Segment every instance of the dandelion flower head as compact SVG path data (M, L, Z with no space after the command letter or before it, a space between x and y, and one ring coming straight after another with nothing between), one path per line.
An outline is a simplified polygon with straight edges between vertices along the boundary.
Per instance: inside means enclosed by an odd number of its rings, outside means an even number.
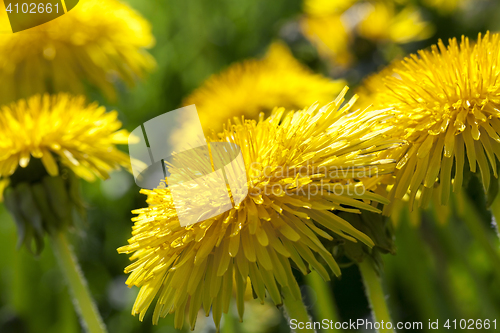
M40 159L50 177L58 175L60 166L65 165L74 171L76 175L87 180L92 180L97 176L101 178L107 178L110 171L121 166L128 166L130 161L127 155L116 148L116 144L124 144L128 142L128 131L120 130L121 122L117 120L117 111L106 112L105 107L99 106L95 103L87 104L83 96L77 97L65 94L51 95L35 95L27 100L22 99L17 102L1 108L0 113L0 180L6 179L14 174L19 167L26 168L32 158Z
M363 210L380 212L371 202L388 202L382 197L365 189L376 183L375 174L382 175L393 171L395 161L381 158L395 143L384 138L389 126L376 133L370 128L388 117L380 111L360 111L348 114L355 98L342 106L345 89L335 101L321 108L315 105L301 111L285 113L285 108L276 108L268 119L262 113L258 120L238 120L234 123L229 122L222 133L209 137L211 142L228 142L236 144L241 148L246 167L248 183L248 196L240 203L227 212L187 227L181 227L175 213L171 194L167 187L140 191L147 196L148 207L135 210L134 226L129 244L118 249L119 253L133 253L130 259L134 261L124 272L130 273L127 285L141 287L132 311L143 319L148 309L156 298L153 315L153 322L175 311L175 326L181 328L186 310L193 329L198 311L202 307L208 316L210 308L218 328L222 313L228 311L235 284L237 306L241 318L244 310L244 293L248 280L257 298L263 302L267 292L275 304L281 304L283 294L301 300L300 290L292 272L292 266L307 274L311 268L328 281L331 272L339 276L340 269L332 255L321 243L320 238L331 240L335 237L363 243L370 247L374 245L370 238L336 215L335 210L359 213Z
M357 36L376 42L384 42L405 43L425 39L431 36L434 31L432 25L425 21L418 9L409 4L397 5L393 2L380 0L345 0L341 1L308 0L304 2L304 10L306 14L301 21L302 29L305 35L317 48L321 55L337 64L347 66L351 64L355 56L351 50Z
M153 45L154 41L149 22L128 6L116 0L86 0L81 2L66 14L46 23L24 31L0 34L0 82L2 82L2 91L0 101L4 103L21 98L26 98L38 93L53 92L67 92L79 94L84 92L85 83L97 87L109 98L114 98L116 94L113 82L119 79L130 85L134 83L137 77L142 77L145 71L151 69L155 63L152 57L145 50ZM8 20L2 20L0 31L8 30Z
M424 50L392 64L389 68L369 79L364 88L366 93L365 99L373 103L376 108L392 108L396 116L390 120L397 129L394 133L407 140L409 144L404 150L397 166L396 177L396 185L392 188L390 197L401 198L410 190L410 206L418 197L420 205L428 203L435 189L440 203L446 205L453 185L453 191L458 191L463 184L464 166L475 172L479 168L485 189L489 188L491 173L497 178L497 165L496 158L500 158L500 88L498 67L500 60L500 35L487 33L483 36L479 34L477 43L471 43L467 37L463 37L459 43L456 39L450 39L447 47L441 40L429 50Z
M201 122L204 127L220 130L225 120L235 115L243 115L250 118L256 118L260 112L270 113L276 105L290 109L299 109L318 101L324 105L331 100L341 91L345 84L343 80L333 80L314 73L295 59L288 48L283 43L273 43L263 59L250 59L232 65L220 74L213 75L199 88L186 98L183 104L188 105L195 104L199 113Z

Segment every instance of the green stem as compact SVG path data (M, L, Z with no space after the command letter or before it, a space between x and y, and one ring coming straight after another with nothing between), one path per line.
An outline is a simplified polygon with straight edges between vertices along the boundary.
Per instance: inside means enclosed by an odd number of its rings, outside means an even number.
M374 320L379 323L381 327L377 332L396 332L391 328L387 328L387 323L391 321L392 326L394 325L391 320L382 287L382 282L375 269L370 259L365 258L365 260L358 265L361 273L366 292L373 314ZM382 327L383 322L383 329Z
M65 234L62 232L51 234L52 247L62 271L69 285L74 305L79 315L85 330L90 333L105 333L106 329L89 292L86 281L83 275L76 258L69 244Z
M500 195L497 195L490 208L490 209L495 220L495 224L497 233L497 236L500 237Z
M238 332L237 325L236 327L236 322L233 309L232 304L230 304L228 313L227 314L223 314L224 320L222 330L223 333L233 333Z
M293 332L315 332L315 329L307 329L307 323L311 321L308 313L306 308L301 299L295 299L287 287L282 289L283 300L283 304L285 308L286 313L288 317L290 327L291 327Z
M305 276L307 284L315 291L317 299L314 309L317 319L322 322L325 318L328 322L333 322L333 325L329 325L329 329L322 329L321 332L341 332L341 330L335 329L335 323L339 322L339 318L334 300L333 293L328 283L317 273L314 271Z
M465 223L471 232L476 241L482 246L492 265L497 279L500 281L500 257L496 249L489 238L487 229L483 224L476 209L467 196L462 190L458 196L458 209L461 214L462 219Z

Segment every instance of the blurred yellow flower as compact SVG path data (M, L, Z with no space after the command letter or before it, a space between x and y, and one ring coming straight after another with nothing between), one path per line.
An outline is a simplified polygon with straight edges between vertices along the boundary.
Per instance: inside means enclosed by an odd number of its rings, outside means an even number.
M290 109L300 109L315 102L326 103L334 98L346 84L343 80L333 80L314 73L295 59L286 46L280 43L274 43L270 47L265 57L259 60L251 59L232 65L220 74L213 75L199 88L186 98L183 104L188 105L195 104L199 113L202 126L218 131L222 129L222 125L226 119L236 116L256 117L261 112L269 112L276 106L280 106Z
M398 11L393 2L379 1L375 1L367 7L367 14L361 21L357 27L359 34L364 37L371 40L390 41L401 44L425 39L429 38L434 33L434 29L429 23L424 21L416 7L409 5Z
M341 106L347 88L333 102L319 109L317 104L301 111L285 113L285 108L276 108L267 120L261 112L259 122L248 120L232 124L219 135L213 135L212 142L232 142L241 147L248 177L248 196L240 203L227 212L184 228L180 226L169 188L140 191L146 195L149 207L135 210L133 233L128 245L117 249L121 253L133 253L130 259L136 261L124 270L130 274L126 284L141 287L132 311L143 319L154 298L158 297L153 316L154 323L169 313L175 312L175 327L182 327L186 306L191 327L195 325L197 312L202 305L208 316L211 307L217 328L223 312L227 312L233 292L233 281L236 285L236 301L241 318L243 314L245 286L249 277L255 295L263 302L267 292L276 305L281 303L283 292L301 301L300 289L292 273L292 265L305 274L311 269L316 270L326 281L331 277L324 264L336 275L340 275L340 269L332 255L321 243L318 236L332 241L332 235L355 242L360 241L370 247L374 245L372 240L333 212L346 211L359 214L362 210L379 212L369 201L388 203L383 197L365 190L377 182L374 176L392 172L396 161L379 158L395 143L383 138L390 126L377 133L372 132L372 126L384 121L387 116L380 111L363 111L347 114L356 98ZM316 260L315 253L322 257L321 261Z
M390 122L398 129L400 137L406 139L410 144L404 148L396 172L396 184L391 188L390 198L402 198L410 191L410 205L412 209L415 198L419 198L419 204L426 206L430 199L434 190L438 191L439 203L447 204L452 184L454 192L462 187L464 168L467 162L471 172L475 172L478 164L485 189L489 188L491 173L497 178L497 163L495 157L500 158L500 94L499 73L495 70L500 64L500 34L487 34L483 36L479 35L477 44L471 45L468 38L462 37L460 44L456 39L451 39L446 47L441 40L429 50L422 51L403 60L394 63L380 74L371 78L365 86L365 99L372 102L376 108L393 108L396 115ZM386 206L386 212L390 211L390 206Z
M396 4L390 1L378 0L345 0L341 2L320 0L304 0L304 10L306 14L301 21L302 30L307 38L317 47L320 54L334 63L347 66L354 61L351 48L356 35L375 42L382 42L405 43L429 38L435 30L430 23L424 21L418 9L410 4Z
M37 95L26 100L22 99L8 106L2 106L0 113L0 181L13 175L19 167L26 168L32 158L40 159L49 175L54 176L58 175L60 164L65 165L71 169L79 176L87 180L93 180L96 175L101 178L107 178L110 171L120 166L130 166L130 161L128 155L118 150L114 145L128 143L128 131L120 130L121 124L117 119L117 111L106 112L104 107L100 107L95 103L87 105L83 96L75 97L65 94L53 95Z
M359 0L340 0L336 1L326 0L304 0L304 10L308 15L315 16L327 16L333 14L341 13L349 8Z
M443 13L451 13L464 6L472 2L469 0L424 0L423 3L428 6L434 8ZM477 0L474 2L478 2Z
M5 189L9 184L9 180L8 178L2 179L4 178L0 178L0 202L2 202L4 198L3 199L3 194Z
M329 16L305 16L301 21L301 26L305 35L318 50L319 54L325 58L329 59L333 63L347 66L353 61L351 51L350 49L352 36L348 28L346 28L342 20L341 15L334 14Z
M0 80L2 87L0 102L4 103L31 96L38 93L53 93L58 92L83 93L86 83L98 88L109 98L114 98L116 93L113 82L120 79L132 85L137 77L143 76L144 72L155 66L154 60L144 49L150 47L154 42L149 23L136 12L126 5L116 0L86 0L81 2L68 13L54 20L27 30L15 33L0 33ZM0 32L10 28L7 19L0 22Z

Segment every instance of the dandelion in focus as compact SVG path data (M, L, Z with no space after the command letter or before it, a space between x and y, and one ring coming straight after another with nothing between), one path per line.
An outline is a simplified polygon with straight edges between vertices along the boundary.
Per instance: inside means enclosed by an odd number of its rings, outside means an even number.
M376 183L374 176L392 172L395 162L379 157L396 144L383 136L391 127L385 128L376 133L370 129L387 118L382 111L362 111L346 114L351 108L355 97L341 107L346 89L333 102L319 109L316 104L307 109L285 113L285 108L276 108L268 119L261 113L259 121L247 120L229 122L222 133L209 138L211 142L231 142L241 147L248 178L248 196L231 210L217 216L184 228L180 226L169 187L140 191L147 196L148 207L135 210L134 226L129 245L117 249L121 253L133 253L130 259L134 261L124 272L131 273L126 284L141 288L132 311L143 319L148 309L156 298L153 316L154 323L169 313L175 312L175 327L182 327L186 310L192 329L195 325L198 311L202 306L207 316L211 309L217 328L223 312L227 313L235 283L237 308L241 319L244 311L244 292L248 279L256 296L263 302L267 292L275 304L290 301L301 301L300 290L292 272L292 265L306 275L312 269L328 281L330 274L326 267L336 275L340 275L340 269L330 252L322 245L320 238L331 240L335 237L363 243L372 248L374 244L371 239L335 214L340 211L359 213L363 210L379 212L370 202L387 202L384 198L365 189Z
M429 50L425 50L395 63L381 73L369 79L364 88L367 93L366 98L379 108L393 108L396 115L390 122L398 129L395 133L409 142L402 152L396 171L395 185L391 189L390 198L403 198L409 190L410 208L418 197L420 205L427 205L435 189L439 198L438 203L447 204L452 186L454 193L461 188L464 176L464 169L469 168L471 172L480 171L484 187L488 191L492 174L497 178L497 165L496 158L500 158L500 91L496 69L500 61L499 34L478 35L477 44L471 44L468 38L462 37L460 43L455 39L451 39L446 47L441 40ZM391 206L386 206L388 213Z
M220 130L225 120L235 115L242 115L252 118L257 117L260 112L270 112L276 105L290 109L300 109L317 101L324 104L331 100L341 91L345 84L344 80L333 80L314 73L295 59L287 47L280 43L274 43L270 47L265 57L259 60L253 59L234 64L220 74L213 75L199 88L186 98L183 104L188 105L195 104L199 113L201 122L204 127Z
M116 0L90 0L82 1L68 13L54 20L27 30L16 33L0 33L0 79L2 86L0 101L4 103L42 93L68 92L77 94L84 93L86 83L96 87L109 98L114 99L116 95L114 81L121 80L132 86L137 77L141 77L155 65L154 59L145 50L153 45L154 41L149 23L130 7ZM2 20L0 31L10 29L8 20Z

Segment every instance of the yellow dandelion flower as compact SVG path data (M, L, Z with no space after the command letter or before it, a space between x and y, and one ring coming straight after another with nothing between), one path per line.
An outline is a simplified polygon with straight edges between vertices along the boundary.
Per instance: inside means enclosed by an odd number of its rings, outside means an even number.
M305 16L301 21L301 27L304 34L317 49L320 55L334 63L346 66L350 65L353 60L353 56L351 53L352 35L350 30L345 26L340 14L333 14L328 16Z
M96 104L87 104L83 96L76 97L65 94L51 95L34 95L27 100L22 99L0 109L0 197L15 221L18 231L18 246L25 244L28 249L34 253L40 253L43 248L45 234L64 230L73 224L74 212L84 216L83 204L80 196L78 176L87 180L92 180L96 177L107 178L110 171L121 166L130 166L130 161L128 155L118 150L115 145L128 143L128 132L120 130L121 124L117 119L117 111L106 112L105 108Z
M120 166L129 166L130 162L128 155L118 150L115 145L128 143L128 131L120 130L121 124L117 119L117 111L106 112L105 107L99 106L95 103L87 104L83 96L76 97L65 94L56 95L37 95L26 100L22 99L8 106L2 106L0 113L0 178L7 178L13 175L19 167L26 168L32 158L40 159L48 174L52 176L58 175L60 165L65 165L75 172L80 177L90 181L94 179L96 175L101 178L107 178L110 171Z
M183 104L188 105L195 104L199 113L202 125L217 130L222 130L221 124L227 119L235 115L243 115L251 118L256 117L261 112L269 112L276 106L280 106L290 109L300 109L317 101L324 104L331 100L341 91L345 84L343 80L332 80L314 73L295 59L286 46L281 43L274 43L270 47L265 57L259 60L253 59L234 64L220 74L213 75L199 88L186 98Z
M340 65L347 66L353 62L352 46L357 36L376 42L392 42L401 44L428 38L434 33L434 29L430 23L424 21L418 9L411 5L404 4L397 6L394 2L379 0L369 0L365 1L359 0L343 1L307 0L303 3L306 14L300 22L305 36L315 45L322 56Z
M115 92L113 80L120 79L131 85L156 63L144 49L150 47L154 42L149 23L136 12L126 5L116 0L84 0L66 14L49 22L21 32L0 34L0 80L2 87L0 102L4 103L31 96L38 93L57 92L83 93L86 83L98 88L109 98L114 98ZM0 26L0 31L4 31L9 26ZM0 24L8 25L8 20L4 20Z
M468 0L424 0L423 3L427 6L437 9L439 12L444 13L444 14L453 12L457 10L458 9L463 8L470 4L472 2ZM481 1L475 1L477 2L475 3L479 2Z
M376 180L373 176L392 172L396 161L379 158L395 143L382 138L390 126L374 133L371 128L386 118L381 111L362 111L346 114L354 102L355 97L341 107L346 88L334 102L318 109L317 104L301 111L285 113L285 108L277 108L267 120L262 113L258 122L246 120L231 124L220 134L211 136L211 142L230 142L238 145L241 149L247 172L248 196L239 204L219 215L184 228L180 226L169 188L140 191L146 195L149 207L135 210L133 233L128 245L117 249L121 253L132 253L133 263L124 270L130 274L126 284L141 287L132 311L143 319L152 302L157 298L153 316L153 322L175 311L175 327L182 327L186 310L193 329L200 306L208 314L211 308L217 328L223 312L227 312L231 299L234 281L236 288L236 304L242 317L244 293L248 278L256 296L263 302L267 291L275 304L281 304L283 294L301 300L300 291L292 272L292 265L306 275L310 269L317 271L327 281L330 276L325 265L337 276L341 272L331 253L322 245L319 238L333 239L327 230L337 237L374 246L373 241L334 213L341 211L359 213L363 210L379 212L369 201L388 203L384 198L365 189L371 187ZM212 193L200 193L200 197L211 197Z
M398 63L403 59L395 59L394 61L374 74L369 75L363 79L362 84L356 88L356 93L359 97L357 104L360 108L366 108L371 107L378 102L373 100L375 97L375 93L382 89L384 86L382 79L388 76L392 76L399 77L393 70L394 64Z
M398 11L394 3L385 1L375 1L367 9L367 14L361 21L357 27L359 34L367 39L383 41L389 40L400 44L429 38L434 33L434 29L429 23L424 21L418 9L409 5Z
M460 44L456 39L451 39L446 47L441 40L429 50L423 51L395 63L381 74L371 78L366 88L367 94L366 98L379 108L390 107L397 116L388 121L397 128L398 135L409 142L402 153L396 172L396 184L392 187L390 197L401 198L410 191L410 207L418 197L420 204L427 205L433 192L437 187L440 204L447 204L452 185L455 192L461 188L465 168L469 168L471 172L476 172L478 165L485 189L489 188L491 173L497 178L497 165L496 158L500 158L500 86L498 82L499 75L495 70L500 64L500 35L487 33L484 37L479 34L477 43L472 46L467 37L462 37Z
M335 14L343 12L349 8L359 0L341 0L337 1L323 0L305 0L304 3L304 12L309 15L318 16L326 16L331 14Z
M3 194L5 189L9 184L9 179L0 179L0 202L2 202L4 198L3 199Z

